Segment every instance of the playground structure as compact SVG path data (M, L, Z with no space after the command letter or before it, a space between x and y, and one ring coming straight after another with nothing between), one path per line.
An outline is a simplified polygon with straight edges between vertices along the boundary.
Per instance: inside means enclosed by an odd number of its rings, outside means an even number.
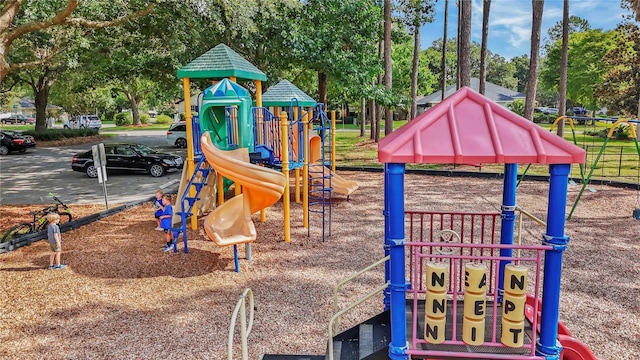
M294 171L296 202L300 202L300 193L303 193L303 225L309 229L309 214L316 212L322 215L322 240L331 233L331 197L336 192L348 196L357 189L357 184L342 178L335 173L335 146L331 145L335 140L335 112L330 120L324 111L323 104L318 104L288 81L281 81L262 95L262 81L267 79L263 73L224 44L220 44L178 71L178 77L183 79L187 131L187 158L178 192L173 220L174 252L178 252L177 239L182 235L184 252L188 253L187 222L193 230L197 229L197 216L209 213L204 222L205 233L219 246L234 246L235 270L239 271L237 246L244 243L247 260L251 258L251 244L257 237L251 214L261 211L261 221L265 221L265 209L283 197L284 224L283 229L285 243L290 241L290 213L289 184L290 172ZM197 117L191 113L190 78L216 79L215 83L203 91L196 107ZM256 98L254 107L249 91L235 82L239 80L253 80ZM227 201L227 191L233 186L234 196Z
M384 164L385 194L384 214L385 222L384 258L368 267L363 272L379 264L385 264L385 282L351 305L336 311L329 325L328 351L326 356L264 355L263 360L288 359L444 359L448 358L501 359L544 359L593 360L597 359L586 346L574 338L559 320L560 286L563 254L570 240L564 232L568 180L571 165L584 163L586 154L584 150L560 138L465 87L385 138L379 143L378 160ZM499 163L505 166L502 211L494 213L404 210L404 176L406 163L464 164L469 163ZM517 166L521 163L548 164L550 176L546 223L518 207L516 201ZM384 296L384 312L334 336L338 317L381 291ZM545 228L540 245L524 245L514 241L517 215L530 217Z

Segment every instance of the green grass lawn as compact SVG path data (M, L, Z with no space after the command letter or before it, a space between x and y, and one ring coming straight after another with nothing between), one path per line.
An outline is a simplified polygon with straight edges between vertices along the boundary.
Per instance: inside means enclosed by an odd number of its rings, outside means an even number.
M105 128L101 129L101 131L128 131L151 130L167 130L171 124L166 124L150 123L145 125L135 126L132 125L128 126L120 126Z
M0 130L4 130L21 131L33 130L35 127L35 125L14 125L0 124Z
M633 140L627 140L609 139L595 167L593 165L604 144L605 139L584 133L585 131L594 132L610 128L612 123L599 122L594 125L577 125L574 132L566 125L564 138L571 143L575 143L587 151L587 162L582 168L575 163L572 167L572 178L584 178L591 172L593 178L632 182L638 182L640 161L640 156ZM377 160L377 144L371 139L369 125L365 129L365 136L360 138L359 125L346 125L336 124L336 163L340 166L352 166L383 167ZM454 169L458 170L492 172L502 173L505 166L497 164L482 164L483 167L458 165L408 164L406 169ZM532 164L525 174L548 176L548 165L542 165ZM395 130L406 123L397 121L393 124ZM519 171L520 175L524 172L528 164L521 164ZM381 138L384 138L384 124L381 124ZM551 124L540 125L547 130L551 129Z

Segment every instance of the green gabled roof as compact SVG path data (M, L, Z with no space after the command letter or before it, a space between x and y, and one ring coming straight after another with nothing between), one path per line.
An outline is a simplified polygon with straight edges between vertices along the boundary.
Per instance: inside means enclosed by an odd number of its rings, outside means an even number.
M233 77L244 80L255 80L266 81L267 77L264 73L225 44L221 43L216 46L177 71L177 77L180 78L216 79Z
M316 105L316 101L293 84L287 80L283 80L271 87L262 95L262 106L268 107L271 106L290 106L292 98L297 100L297 105L301 107L308 107Z

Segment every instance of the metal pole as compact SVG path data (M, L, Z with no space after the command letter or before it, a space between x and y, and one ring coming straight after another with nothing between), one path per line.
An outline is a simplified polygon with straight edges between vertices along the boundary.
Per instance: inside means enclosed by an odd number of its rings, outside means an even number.
M389 246L390 260L390 287L391 340L388 355L391 360L408 360L407 349L406 311L405 294L407 287L405 279L404 218L404 175L405 169L404 164L392 163L386 165L388 183L384 186L390 188L385 191L385 195L390 195L385 201L389 226L385 231L385 243Z
M543 292L540 333L540 337L536 352L549 358L558 358L561 349L557 344L559 314L560 292L563 253L570 239L564 234L568 179L570 164L559 164L550 166L550 180L547 219L547 229L543 239L543 245L551 245L554 249L545 251Z

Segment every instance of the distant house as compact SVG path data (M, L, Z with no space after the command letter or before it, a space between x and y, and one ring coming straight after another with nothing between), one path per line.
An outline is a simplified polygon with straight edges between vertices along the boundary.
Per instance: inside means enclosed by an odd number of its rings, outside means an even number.
M191 112L197 114L198 110L198 107L202 97L203 92L198 92L191 95L190 103L191 107ZM184 99L180 99L175 102L174 103L174 107L175 111L179 114L181 113L185 113L185 108Z
M526 96L525 94L512 90L503 87L486 81L484 96L498 104L506 107L506 105L518 99L524 100ZM442 97L442 91L438 91L427 96L418 97L417 102L418 112L421 113L427 109L439 103ZM480 82L478 78L471 78L470 88L476 91L479 91L479 84ZM445 99L457 91L456 86L453 85L445 89Z
M14 108L15 112L28 116L35 117L35 101L25 97L20 99L17 104ZM62 108L58 106L50 104L47 104L46 108L47 112L58 112L62 110Z

